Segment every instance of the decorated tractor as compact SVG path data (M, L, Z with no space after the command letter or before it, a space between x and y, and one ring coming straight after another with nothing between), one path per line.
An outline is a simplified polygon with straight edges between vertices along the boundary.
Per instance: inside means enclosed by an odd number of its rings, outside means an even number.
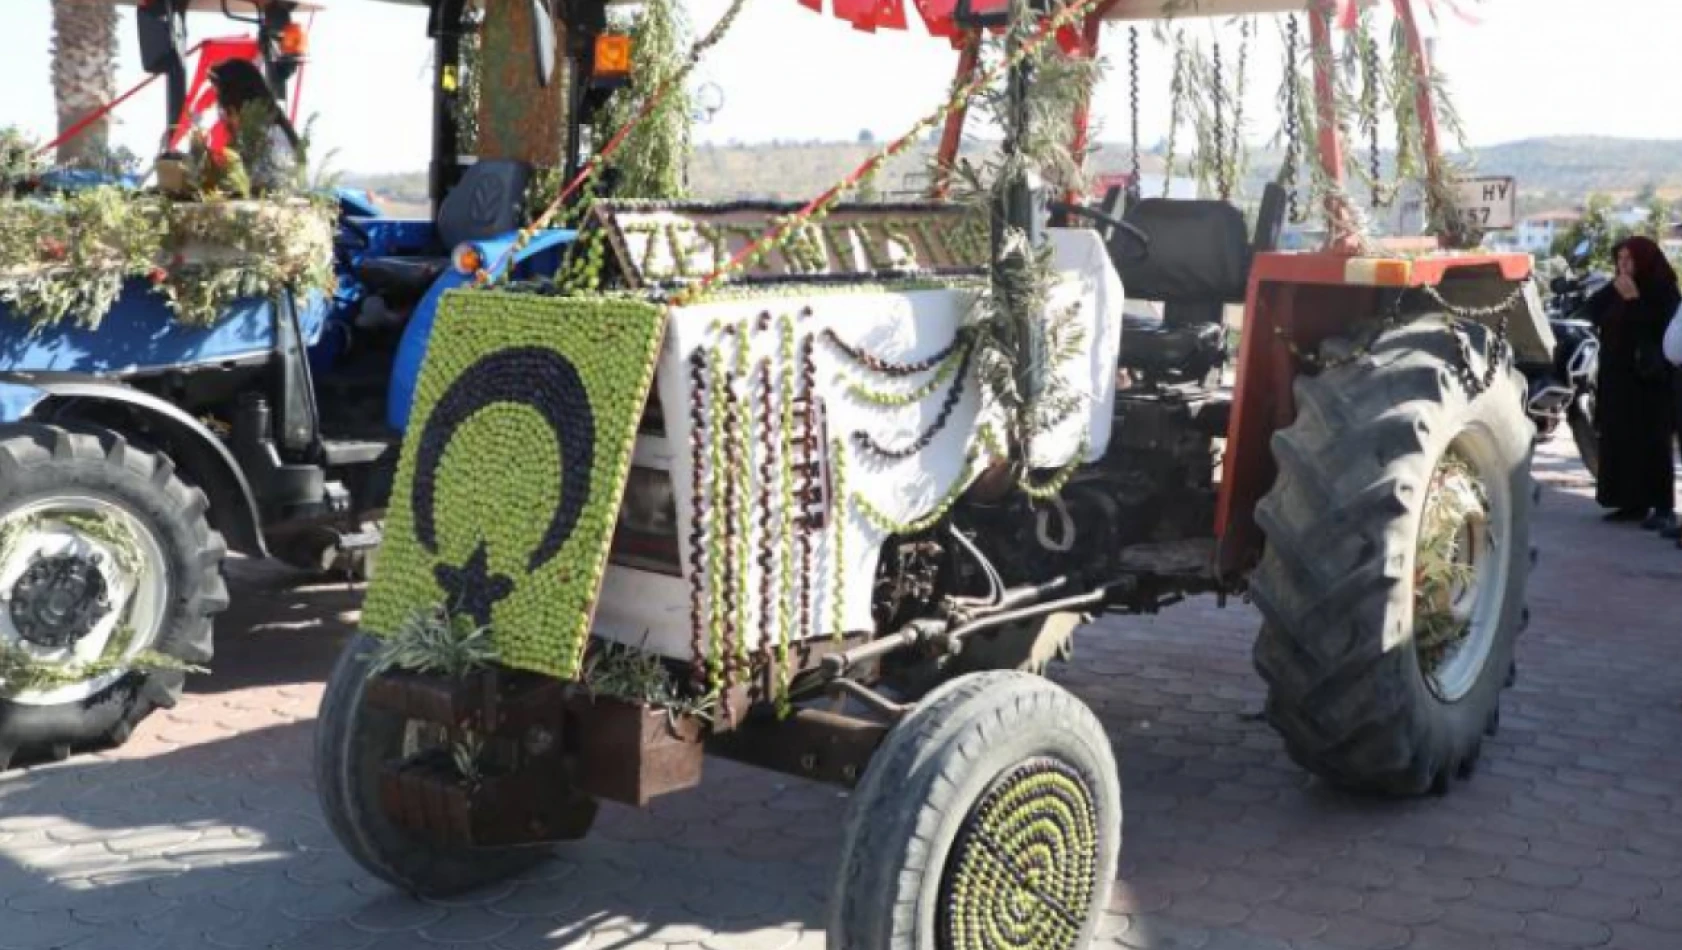
M367 572L402 430L387 425L387 398L406 403L419 360L403 363L406 326L427 324L427 291L466 279L451 269L449 249L469 239L505 247L523 224L527 169L482 162L439 198L436 222L384 218L355 192L327 188L312 178L306 161L275 161L271 143L306 144L283 113L295 114L305 46L301 14L317 12L316 3L147 0L136 14L142 63L169 86L163 150L141 188L138 174L119 179L36 168L51 146L13 149L0 210L0 764L124 740L143 716L178 697L186 673L211 659L213 617L229 604L221 569L228 550L336 575ZM254 13L255 36L215 38L186 46L187 12ZM514 271L554 272L564 231L548 231L505 264ZM133 89L86 117L83 128L129 98Z
M950 97L843 181L804 206L620 201L598 179L627 133L610 136L553 201L579 231L553 280L508 280L495 259L443 298L428 334L361 627L328 682L317 731L317 790L342 845L369 870L404 890L446 894L516 872L587 832L601 800L637 805L698 783L708 753L852 789L827 938L833 948L1084 947L1116 873L1122 801L1110 739L1083 703L1041 675L1082 623L1102 613L1149 614L1196 594L1253 599L1264 619L1254 660L1268 687L1266 715L1300 765L1342 789L1402 796L1441 792L1472 771L1512 673L1530 559L1532 426L1516 361L1552 352L1524 256L1479 253L1437 139L1435 86L1409 0L1384 5L1278 0L1074 0L988 9L927 0L921 17L962 51ZM1108 24L1123 23L1138 59L1139 21L1158 21L1176 41L1176 80L1201 146L1190 160L1221 196L1192 202L1119 192L1082 204L1077 179L1095 49ZM1238 101L1205 51L1175 29L1196 18L1268 15L1284 25L1287 167L1249 219L1232 201ZM1367 235L1346 177L1344 122L1377 128L1378 93L1362 108L1348 84L1382 80L1374 31L1381 15L1396 21L1390 89L1407 171L1423 183L1436 236L1380 241ZM933 200L917 204L844 203L846 193L943 125ZM1005 132L997 153L976 165L955 155L972 102ZM1324 209L1327 247L1297 254L1275 250L1283 224L1311 205ZM904 25L900 2L836 5L859 28ZM1224 313L1244 308L1233 384L1227 386ZM743 6L739 0L682 60L690 66L718 41ZM593 28L572 5L561 14L569 45L588 45ZM625 129L682 84L687 66L664 79ZM1123 293L1161 305L1160 320L1123 315ZM1332 66L1339 38L1359 52L1353 73ZM486 4L488 21L525 15L514 2ZM507 109L529 99L484 89Z

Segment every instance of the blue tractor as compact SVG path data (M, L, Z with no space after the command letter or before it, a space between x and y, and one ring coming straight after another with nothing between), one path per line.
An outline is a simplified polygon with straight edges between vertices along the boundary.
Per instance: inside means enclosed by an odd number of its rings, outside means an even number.
M73 320L33 325L0 301L0 765L122 742L152 709L173 705L191 668L211 660L213 619L230 603L221 568L228 553L277 558L305 569L360 572L370 564L410 399L439 297L483 267L511 269L516 275L553 273L573 232L545 229L514 253L534 166L520 161L459 156L451 96L461 32L473 28L460 0L437 0L428 29L438 47L431 221L383 217L364 193L338 190L334 291L241 298L205 326L173 320L169 302L146 279L128 278L106 316L92 329ZM170 122L184 115L184 14L211 0L141 0L137 18L147 69L170 76ZM289 55L282 40L302 2L257 0L258 51L276 102L285 102ZM553 35L538 50L538 71L554 72ZM52 190L43 187L16 200L52 203Z

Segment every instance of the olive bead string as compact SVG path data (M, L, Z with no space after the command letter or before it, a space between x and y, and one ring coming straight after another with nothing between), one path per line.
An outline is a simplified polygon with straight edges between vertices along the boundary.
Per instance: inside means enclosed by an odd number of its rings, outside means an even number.
M800 405L798 438L800 450L799 487L797 498L800 554L799 589L800 636L803 640L812 636L812 587L811 583L814 537L821 519L811 509L817 486L817 456L815 363L813 357L813 339L809 333L801 340Z
M776 430L776 417L773 413L771 361L767 358L760 361L757 368L757 389L759 396L759 452L760 456L758 495L759 543L757 561L760 573L760 603L759 654L761 668L772 681L774 694L777 675L774 661L779 627L779 611L775 595L776 573L775 558L781 537L774 526L773 491L777 484L775 468L778 458Z
M935 418L927 428L906 444L896 448L889 448L876 441L874 437L864 430L857 430L852 435L854 442L862 449L883 460L898 461L911 457L927 448L947 424L953 411L961 400L966 388L973 349L967 349L964 354L952 383Z
M795 357L793 320L786 312L778 320L779 352L779 374L780 440L777 453L779 498L778 527L773 536L779 539L778 598L780 604L777 640L777 698L779 715L786 716L791 712L788 694L791 673L788 659L794 616L787 599L795 589L793 576L795 513L793 461L794 453L794 409Z
M708 431L707 426L707 359L704 350L697 348L690 355L690 399L692 490L692 513L689 543L691 603L691 659L692 675L696 683L709 685L704 642L707 615L704 559L709 540L708 527L710 514L705 483L707 464Z
M735 356L731 384L731 399L734 417L727 447L730 457L730 477L732 481L733 510L736 520L733 531L735 555L734 569L737 586L734 660L737 677L746 678L749 668L748 635L753 626L754 599L751 584L751 551L753 528L753 501L751 497L752 453L751 392L741 392L742 387L751 387L750 364L751 337L746 327L738 323L735 327Z

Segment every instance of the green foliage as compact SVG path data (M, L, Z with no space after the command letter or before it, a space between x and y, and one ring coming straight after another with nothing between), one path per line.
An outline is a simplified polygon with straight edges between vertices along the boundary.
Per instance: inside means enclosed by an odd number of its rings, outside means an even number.
M691 129L691 97L679 83L641 119L607 163L619 176L614 196L633 199L676 199L686 196L686 170L692 150ZM685 70L686 28L678 0L647 0L631 31L632 69L629 86L615 93L596 120L598 141L606 141L614 132L642 112L655 94Z
M1570 260L1572 251L1582 242L1588 241L1592 248L1582 266L1608 270L1612 268L1615 247L1632 234L1630 229L1611 218L1612 200L1605 194L1594 194L1589 197L1582 216L1556 238L1552 250L1553 255Z
M1434 667L1463 636L1469 622L1454 609L1455 596L1474 580L1475 573L1461 548L1469 518L1487 509L1487 501L1474 469L1460 457L1451 455L1438 464L1422 516L1415 565L1415 642L1428 669Z
M451 615L441 606L411 611L390 635L382 640L369 667L369 676L376 676L393 669L434 674L457 679L486 668L496 661L496 654L488 627L474 625L469 618Z
M47 166L45 160L36 154L40 144L15 126L0 127L0 202L13 197L22 185L45 171Z
M989 292L978 296L966 324L973 341L976 372L986 398L1005 412L1009 447L1024 454L1033 436L1072 411L1078 400L1065 381L1049 371L1052 363L1082 345L1073 309L1054 312L1048 303L1056 277L1050 244L1031 245L1025 232L1006 225L995 253ZM997 155L977 164L962 160L954 170L953 195L985 235L1004 206L1011 189L1033 177L1054 193L1070 189L1085 191L1082 157L1071 151L1073 114L1087 98L1099 74L1093 61L1065 56L1055 44L1047 44L1026 58L1032 76L1021 110L1014 109L1009 88L987 90L977 96L982 114L1006 133L1005 145ZM1023 47L1039 26L1024 0L1013 0L1013 22L1003 42L1007 51Z
M691 716L711 722L713 697L696 697L685 694L661 657L656 654L611 641L602 641L585 660L579 679L590 693L666 710L673 716Z
M311 201L178 203L162 197L105 187L70 192L57 204L14 202L0 204L0 300L36 329L69 320L96 329L131 278L147 278L167 298L178 320L194 325L212 325L236 298L269 295L286 288L302 293L332 287L332 209Z
M658 356L665 316L663 309L634 300L549 297L531 293L463 289L446 294L428 347L395 480L380 568L367 593L363 627L376 635L393 635L413 612L450 601L438 569L466 565L479 552L486 574L506 579L507 595L485 607L497 656L502 664L567 679L578 674L639 422ZM586 474L566 468L567 438L583 438L583 429L556 432L534 405L494 400L449 431L429 431L427 422L448 388L483 359L514 349L534 349L557 354L576 371L593 422L587 488L569 534L553 557L534 565L531 559L562 499L563 487ZM421 477L431 485L435 551L418 537L413 500ZM438 464L429 472L416 471L423 445L430 445Z

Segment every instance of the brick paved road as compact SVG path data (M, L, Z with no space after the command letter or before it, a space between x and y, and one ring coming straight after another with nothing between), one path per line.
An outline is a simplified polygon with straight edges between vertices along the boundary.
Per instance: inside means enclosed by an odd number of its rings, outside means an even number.
M1103 945L1158 950L1342 950L1588 947L1665 950L1682 947L1682 553L1630 529L1599 524L1581 471L1560 450L1546 451L1538 470L1548 489L1538 534L1545 556L1531 586L1535 622L1520 649L1520 677L1476 778L1445 799L1398 803L1360 802L1322 789L1289 764L1269 729L1249 718L1262 696L1247 655L1256 619L1248 609L1189 604L1153 620L1109 620L1081 640L1077 667L1058 676L1101 714L1117 744L1124 782L1127 843ZM821 947L824 900L844 799L833 790L713 762L703 788L660 801L646 814L608 805L595 836L524 879L451 903L420 902L392 894L343 857L320 819L309 781L309 743L321 680L344 637L359 595L340 588L289 590L273 572L242 571L238 614L222 626L217 667L173 713L153 717L126 749L0 777L0 950L291 947L319 950L412 947L775 950Z

